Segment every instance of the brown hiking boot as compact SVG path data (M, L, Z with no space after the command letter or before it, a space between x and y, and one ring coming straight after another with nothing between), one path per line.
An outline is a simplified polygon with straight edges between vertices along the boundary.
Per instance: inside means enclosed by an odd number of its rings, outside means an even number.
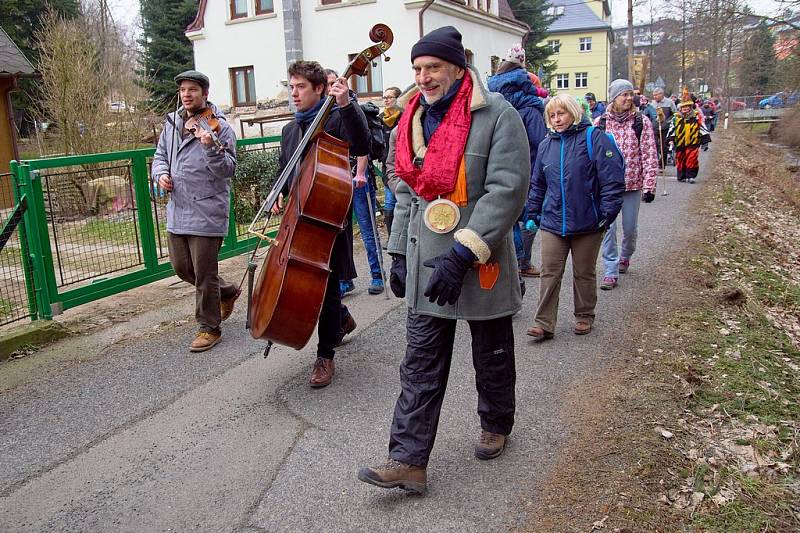
M358 473L358 479L364 482L383 488L399 488L417 494L422 495L426 493L427 483L426 468L405 463L389 458L383 465L376 467L365 467L360 469Z
M236 301L241 294L241 289L237 289L236 293L232 296L228 298L221 299L220 304L220 308L221 320L224 321L229 318L233 311L235 301Z
M520 270L520 274L524 277L540 277L541 273L540 270L535 267L536 266L531 265L529 268Z
M592 324L588 322L584 321L578 321L574 327L574 333L577 335L584 335L590 333L592 329Z
M325 387L331 383L335 373L335 364L333 359L329 359L318 357L315 362L309 383L311 387L316 388Z
M536 342L540 342L546 340L552 339L554 335L552 332L548 332L540 327L536 326L527 330L527 335L532 336Z
M484 430L482 429L479 441L475 446L474 452L476 457L483 460L494 459L503 453L506 443L506 436Z
M202 352L210 349L220 342L222 334L203 331L199 331L189 347L191 352Z
M347 318L343 322L342 326L336 346L341 345L345 336L351 333L356 329L357 325L352 315L348 314Z

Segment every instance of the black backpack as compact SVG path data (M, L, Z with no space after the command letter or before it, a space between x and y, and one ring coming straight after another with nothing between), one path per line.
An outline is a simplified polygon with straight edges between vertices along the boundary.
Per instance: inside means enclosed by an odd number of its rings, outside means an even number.
M369 102L360 105L366 117L370 136L370 140L369 155L370 161L375 160L383 161L386 151L386 146L384 136L382 120L380 118L380 109L374 104Z
M638 111L636 111L634 116L633 129L636 135L637 141L641 144L641 137L643 130L643 121L642 114ZM605 131L606 127L606 123L607 117L604 115L599 118L597 127L603 131Z

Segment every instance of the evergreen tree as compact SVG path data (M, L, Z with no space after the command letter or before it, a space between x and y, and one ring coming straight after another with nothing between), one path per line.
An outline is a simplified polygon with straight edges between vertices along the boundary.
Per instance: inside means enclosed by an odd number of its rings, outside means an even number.
M740 77L742 89L748 90L751 94L757 91L766 92L771 89L775 79L776 61L774 50L775 40L766 24L762 21L749 38L744 48L740 68Z
M548 0L508 0L514 14L517 19L527 24L530 28L525 47L527 62L534 72L538 73L540 66L544 73L543 85L546 86L546 82L556 67L556 62L549 59L552 52L550 48L545 45L539 45L547 36L549 27L556 17L547 15L547 10L549 6Z
M142 38L139 42L143 48L141 63L142 84L152 96L152 104L156 109L165 110L175 104L176 87L173 78L180 72L193 68L194 62L192 45L185 35L185 29L193 20L197 12L197 0L140 0L143 27Z

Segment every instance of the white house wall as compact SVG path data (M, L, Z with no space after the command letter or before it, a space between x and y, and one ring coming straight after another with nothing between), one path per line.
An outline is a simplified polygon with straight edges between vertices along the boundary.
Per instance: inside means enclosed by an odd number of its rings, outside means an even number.
M418 39L418 2L403 0L378 0L373 2L321 8L318 0L302 0L303 56L341 72L348 62L348 54L356 53L372 44L368 37L369 30L375 23L386 23L394 31L394 43L387 53L391 60L381 64L383 87L396 86L404 88L413 83L413 73L410 67L410 49ZM276 15L269 18L234 23L226 22L229 2L225 0L208 0L203 31L188 34L193 41L196 68L211 78L211 99L219 105L230 106L232 102L228 68L253 65L257 100L285 98L285 90L280 80L287 78L282 14L282 0L274 0ZM462 33L464 46L473 52L475 65L485 82L490 71L492 54L502 58L509 47L519 42L524 28L507 29L495 18L501 27L486 25L436 10L435 6L425 12L425 32L446 25L453 25ZM410 2L414 9L406 7Z

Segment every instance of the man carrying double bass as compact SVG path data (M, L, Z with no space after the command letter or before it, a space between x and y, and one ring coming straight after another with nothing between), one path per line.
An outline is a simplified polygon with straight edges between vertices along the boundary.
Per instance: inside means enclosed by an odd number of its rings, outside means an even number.
M313 121L322 107L327 92L335 98L335 105L324 125L325 132L348 143L351 157L368 155L369 143L369 132L366 119L358 104L351 101L345 78L340 78L328 89L327 76L319 63L312 61L297 61L288 67L290 95L296 108L295 119L282 128L279 175L283 171L297 148L306 130ZM330 384L335 373L334 358L335 348L345 334L352 332L356 326L354 319L342 304L339 283L339 279L351 279L356 277L353 255L352 205L345 220L346 226L335 240L330 261L330 273L319 319L317 356L309 382L312 388L324 387ZM283 198L291 186L291 181L273 209L276 214L283 206Z

